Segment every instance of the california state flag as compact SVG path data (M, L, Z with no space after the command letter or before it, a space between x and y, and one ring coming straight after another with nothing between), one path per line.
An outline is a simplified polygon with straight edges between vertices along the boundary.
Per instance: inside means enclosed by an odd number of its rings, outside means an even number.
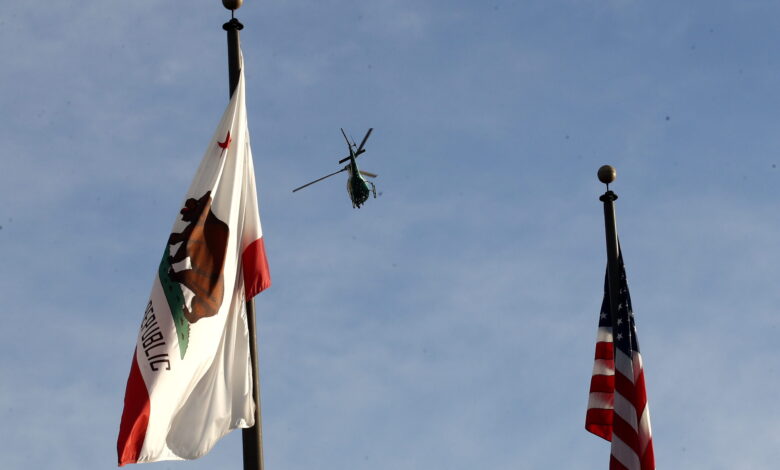
M243 71L238 85L210 143L174 223L154 279L150 298L144 310L127 386L117 446L119 465L177 459L192 459L204 456L229 430L254 426L254 404L252 396L252 373L245 302L271 285L262 237L246 113Z

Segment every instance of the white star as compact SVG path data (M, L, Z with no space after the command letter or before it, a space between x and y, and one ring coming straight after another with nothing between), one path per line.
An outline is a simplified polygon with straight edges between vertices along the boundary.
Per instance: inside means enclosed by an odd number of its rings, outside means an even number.
M622 340L623 335L621 334L623 333L618 333L617 338L618 340Z
M617 320L617 324L618 326L622 324L623 320L620 318L618 319Z
M601 319L605 319L607 318L607 314L603 312L602 312L600 316Z

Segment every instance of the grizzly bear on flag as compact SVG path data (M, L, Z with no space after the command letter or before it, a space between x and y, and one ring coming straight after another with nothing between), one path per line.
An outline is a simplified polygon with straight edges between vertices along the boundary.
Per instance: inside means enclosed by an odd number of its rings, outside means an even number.
M180 243L174 254L169 258L170 268L168 272L169 279L180 284L190 290L194 294L188 306L186 302L182 309L185 317L192 324L202 318L212 316L217 313L224 295L223 272L229 232L228 225L217 218L210 209L212 201L209 190L199 199L189 198L180 212L183 221L189 224L180 232L171 234L168 241L170 246ZM184 269L176 270L174 265L189 259Z

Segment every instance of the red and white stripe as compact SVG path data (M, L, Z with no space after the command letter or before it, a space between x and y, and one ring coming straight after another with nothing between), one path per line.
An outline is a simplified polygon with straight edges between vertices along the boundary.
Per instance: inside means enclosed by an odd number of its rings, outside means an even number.
M612 341L612 328L599 327L586 421L586 430L611 442L610 470L655 470L651 428L641 354L634 350L631 358L615 347Z

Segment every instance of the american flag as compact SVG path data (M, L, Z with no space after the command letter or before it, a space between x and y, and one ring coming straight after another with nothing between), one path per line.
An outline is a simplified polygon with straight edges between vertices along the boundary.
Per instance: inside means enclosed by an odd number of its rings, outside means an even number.
M605 280L605 293L601 309L595 355L595 361L592 378L585 426L587 430L611 442L610 470L655 470L650 420L642 363L623 261L621 253L618 260L620 272L617 315L614 333L608 291L608 280Z

